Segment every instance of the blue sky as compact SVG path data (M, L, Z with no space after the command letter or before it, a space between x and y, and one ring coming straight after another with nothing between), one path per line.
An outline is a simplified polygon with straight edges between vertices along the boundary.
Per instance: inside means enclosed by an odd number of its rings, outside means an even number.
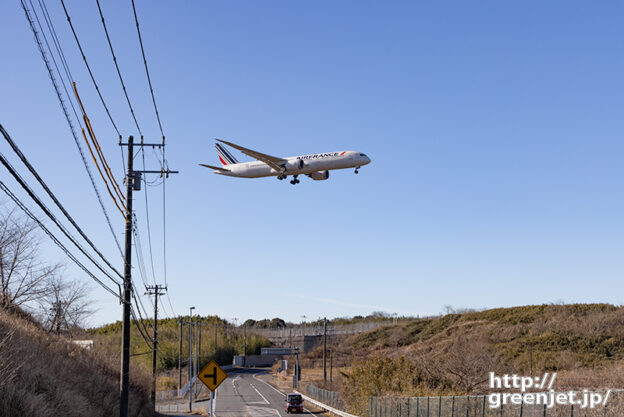
M624 7L621 2L430 2L136 1L148 62L167 140L169 167L182 171L167 182L167 279L174 310L179 314L194 305L199 313L242 318L282 317L289 320L366 314L376 310L408 315L437 314L446 306L482 308L562 301L622 303L624 260L622 137L624 114ZM0 68L0 121L98 246L121 267L121 260L108 231L18 0L0 3L3 64ZM217 176L196 164L216 164L215 136L270 154L284 156L342 150L361 150L373 159L356 177L351 170L333 172L328 182L314 182L306 178L297 187L274 179L246 180ZM141 57L129 1L101 2L113 44L146 140L160 140ZM124 136L136 134L104 36L95 1L65 1L102 91ZM118 180L124 176L116 136L97 98L58 1L46 2L94 128ZM157 281L163 282L161 188L148 188ZM98 309L93 325L120 318L118 302L94 287L93 296ZM147 247L144 191L135 197L144 251ZM121 240L124 222L109 200L105 200ZM67 273L80 280L88 279L67 262ZM54 260L61 255L46 243L45 255ZM152 168L158 164L150 150L145 157ZM10 154L4 143L0 151Z

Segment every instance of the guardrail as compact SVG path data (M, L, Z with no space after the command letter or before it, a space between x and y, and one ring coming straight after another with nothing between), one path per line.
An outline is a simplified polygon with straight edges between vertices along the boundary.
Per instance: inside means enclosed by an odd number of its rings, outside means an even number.
M323 403L303 394L304 393L294 390L301 395L303 399L323 409L341 417L359 417L354 415L353 415L326 404Z

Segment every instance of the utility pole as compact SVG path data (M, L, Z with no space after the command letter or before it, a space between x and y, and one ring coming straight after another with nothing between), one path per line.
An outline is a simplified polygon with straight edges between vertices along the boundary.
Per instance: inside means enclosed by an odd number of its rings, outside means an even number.
M133 136L129 136L127 145L128 147L128 156L126 180L127 191L126 196L126 209L125 241L124 274L122 333L121 372L120 379L120 417L128 417L129 405L129 372L130 350L130 323L131 293L132 289L131 284L131 271L132 267L131 262L132 236L132 206L133 200L132 196L134 185L134 175L133 164L134 154L133 150L134 140Z
M198 373L198 359L197 361L198 348L197 344L198 340L198 323L199 315L195 315L194 330L194 358L193 375L197 375ZM193 384L193 394L195 395L195 399L197 399L197 393L195 389L195 386Z
M217 336L217 324L218 324L216 319L215 317L214 330L214 345L215 356L216 358L217 347L218 349Z
M178 364L179 376L178 391L178 395L179 397L180 393L182 386L182 354L183 326L183 322L182 317L179 317L179 347Z
M323 358L323 375L324 383L327 383L327 320L325 316L323 326L324 337Z
M243 367L246 366L246 324L243 324L244 335L243 340L244 344L243 349Z
M188 388L189 396L189 412L192 412L192 402L193 396L191 379L192 381L192 365L193 367L192 358L192 314L194 307L190 307L189 323L188 340L188 366L187 364L188 372L188 378L189 390Z
M131 258L133 223L133 212L132 208L133 200L133 190L139 191L141 184L141 175L150 173L163 175L167 177L173 173L178 173L178 171L172 171L168 169L152 170L141 170L135 171L133 167L134 153L134 137L129 135L127 143L122 143L120 135L119 140L119 146L127 146L128 157L126 179L126 209L124 269L123 290L122 303L123 303L122 326L122 338L120 384L120 398L119 417L128 417L129 411L129 384L130 352L130 321L132 285L131 280L132 265ZM162 148L164 153L164 135L161 143L155 143L145 144L142 137L141 142L138 146L142 148L146 146Z
M154 326L153 341L152 364L152 385L151 398L155 409L156 395L155 397L156 387L156 379L158 336L158 297L165 294L166 286L160 285L156 285L152 286L146 286L146 295L154 295Z

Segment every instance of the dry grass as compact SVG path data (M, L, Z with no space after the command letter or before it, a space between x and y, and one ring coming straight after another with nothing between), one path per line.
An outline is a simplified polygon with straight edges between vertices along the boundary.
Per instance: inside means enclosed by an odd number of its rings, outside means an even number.
M334 352L334 363L343 367L342 371L334 372L334 386L324 386L319 375L315 385L340 392L349 409L364 414L369 396L423 396L477 394L488 392L487 382L489 372L529 375L531 368L531 355L533 373L558 372L555 389L562 390L593 388L624 388L624 308L606 304L575 304L571 305L538 305L449 314L440 317L406 320L362 334L331 340L328 347ZM319 369L322 365L322 350L318 348L303 357L301 364Z
M68 342L62 338L46 333L34 323L2 310L0 314L0 404L0 417L28 416L33 417L49 417L110 416L118 414L119 394L119 358L87 351ZM137 378L134 368L131 373L130 415L134 417L144 417L157 415L152 411L147 388L144 383L149 383L149 379Z

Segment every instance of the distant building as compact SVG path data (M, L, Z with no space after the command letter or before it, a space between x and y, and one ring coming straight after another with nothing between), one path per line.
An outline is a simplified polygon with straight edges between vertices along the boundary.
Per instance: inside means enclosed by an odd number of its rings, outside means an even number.
M72 344L73 343L83 348L88 350L92 350L93 348L93 340L72 340Z

